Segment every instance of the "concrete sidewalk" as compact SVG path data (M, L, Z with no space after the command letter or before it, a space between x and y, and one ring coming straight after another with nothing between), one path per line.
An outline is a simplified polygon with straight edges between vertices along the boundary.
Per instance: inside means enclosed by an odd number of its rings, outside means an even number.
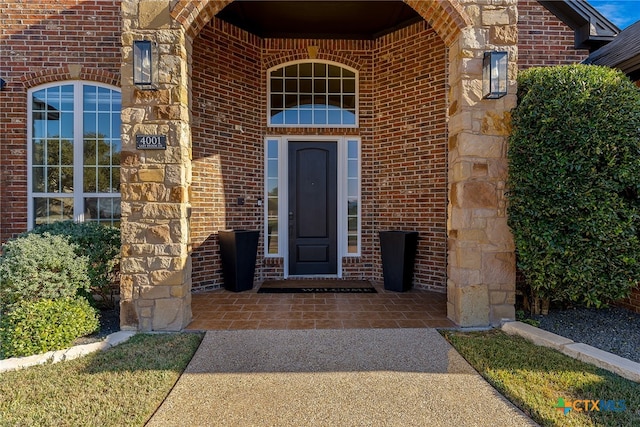
M372 426L531 426L536 424L494 390L434 329L347 329L343 330L259 330L209 331L188 367L170 394L149 422L149 426Z

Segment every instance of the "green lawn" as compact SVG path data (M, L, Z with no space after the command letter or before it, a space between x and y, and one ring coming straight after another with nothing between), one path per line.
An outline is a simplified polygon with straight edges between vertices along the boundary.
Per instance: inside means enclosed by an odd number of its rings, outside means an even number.
M33 367L28 369L0 374L0 425L43 426L139 426L143 425L164 399L188 364L202 340L202 334L181 333L177 334L138 334L126 342L108 350L70 361Z
M640 384L627 380L609 372L571 358L551 349L537 346L520 337L508 335L498 330L468 333L453 331L441 332L477 371L501 393L538 423L545 426L640 426ZM567 414L556 408L561 397L565 403L589 399L589 403L580 402L576 405L578 409L588 407L589 411L580 411L572 410ZM603 411L608 400L619 401L624 400L625 411ZM599 411L591 410L598 399ZM618 408L622 407L618 401Z

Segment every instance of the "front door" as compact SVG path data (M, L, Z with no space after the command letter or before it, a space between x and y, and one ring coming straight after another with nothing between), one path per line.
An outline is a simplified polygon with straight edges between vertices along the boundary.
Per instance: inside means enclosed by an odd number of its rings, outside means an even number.
M288 191L289 251L289 275L337 275L337 142L314 142L290 141L288 145L289 173Z

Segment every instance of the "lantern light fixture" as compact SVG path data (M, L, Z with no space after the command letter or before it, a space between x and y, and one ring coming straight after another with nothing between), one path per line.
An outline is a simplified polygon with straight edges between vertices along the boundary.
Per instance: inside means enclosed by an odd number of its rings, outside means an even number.
M483 60L483 72L482 91L484 99L499 99L507 94L508 70L508 53L505 51L493 51L491 52L485 52Z
M133 73L133 84L142 90L153 90L157 89L157 55L154 42L147 40L135 40L133 46L133 58L134 62Z

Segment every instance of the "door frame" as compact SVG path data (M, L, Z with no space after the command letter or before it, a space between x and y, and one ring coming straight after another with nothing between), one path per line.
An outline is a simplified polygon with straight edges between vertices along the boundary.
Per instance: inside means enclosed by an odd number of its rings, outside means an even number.
M265 137L265 142L271 140L278 140L279 161L278 166L278 224L279 254L266 254L266 241L268 222L267 209L264 210L263 225L265 232L265 246L264 257L283 258L283 275L285 279L291 277L336 278L343 278L343 259L347 251L345 231L347 227L346 221L347 215L346 191L347 173L347 140L361 139L356 136L342 136L290 135ZM333 275L294 276L289 274L288 221L288 208L289 192L288 185L289 167L288 150L289 142L335 142L337 146L337 217L336 221L337 229L337 274ZM265 206L267 201L266 186L265 187ZM265 169L265 179L267 173Z

